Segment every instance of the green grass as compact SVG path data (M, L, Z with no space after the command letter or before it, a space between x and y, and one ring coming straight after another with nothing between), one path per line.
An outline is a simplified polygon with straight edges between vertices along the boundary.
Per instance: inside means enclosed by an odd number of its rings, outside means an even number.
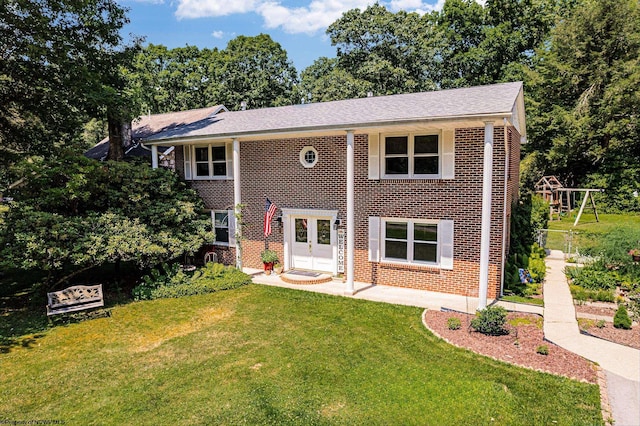
M512 366L453 347L431 335L421 324L421 309L364 301L272 287L252 285L240 289L206 295L132 303L114 308L111 316L49 329L33 345L11 347L8 352L0 355L0 419L24 420L35 419L63 420L69 425L112 424L161 425L186 424L327 425L331 424L404 425L477 425L602 424L598 386Z
M540 298L535 298L516 295L505 295L499 299L502 300L517 303L531 304L533 305L544 306L544 300Z
M576 246L578 249L592 247L597 239L610 232L614 229L622 228L637 229L640 227L640 215L636 214L599 214L599 221L596 221L594 213L583 213L577 226L573 226L577 212L572 214L562 217L561 221L550 221L547 227L551 230L567 231L572 230L578 234L573 236L572 247L572 252L575 252ZM546 247L550 249L561 250L565 249L565 233L557 232L549 232Z

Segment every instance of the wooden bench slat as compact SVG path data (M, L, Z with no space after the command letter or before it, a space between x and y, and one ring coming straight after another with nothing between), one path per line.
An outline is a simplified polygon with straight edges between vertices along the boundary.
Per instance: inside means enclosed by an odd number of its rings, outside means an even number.
M47 293L48 300L47 311L47 316L61 313L77 311L104 306L104 302L101 284L93 286L73 286L57 292Z

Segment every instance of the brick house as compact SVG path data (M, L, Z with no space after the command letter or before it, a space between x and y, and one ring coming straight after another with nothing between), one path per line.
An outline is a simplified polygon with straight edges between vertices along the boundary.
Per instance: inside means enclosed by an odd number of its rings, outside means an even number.
M315 270L345 276L345 293L353 293L353 280L479 297L481 307L502 293L504 261L508 250L510 214L518 193L520 145L525 139L525 120L522 82L466 88L231 112L225 110L197 123L169 128L143 140L152 150L152 166L158 167L158 147L175 147L176 171L196 189L212 213L217 236L215 249L224 263L261 268L260 252L267 246L277 252L286 269ZM266 196L278 206L271 234L265 241L263 229ZM242 204L242 230L235 226L234 210Z

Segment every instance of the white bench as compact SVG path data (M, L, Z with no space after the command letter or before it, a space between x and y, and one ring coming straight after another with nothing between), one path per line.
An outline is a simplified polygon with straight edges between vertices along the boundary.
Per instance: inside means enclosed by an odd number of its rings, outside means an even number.
M102 288L102 284L91 286L73 286L60 291L47 293L48 300L47 311L48 316L64 313L72 312L104 306L104 302Z

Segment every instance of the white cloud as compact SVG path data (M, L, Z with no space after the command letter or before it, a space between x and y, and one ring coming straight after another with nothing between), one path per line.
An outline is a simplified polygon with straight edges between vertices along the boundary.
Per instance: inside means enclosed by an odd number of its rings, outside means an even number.
M344 12L356 8L363 10L368 6L374 4L376 0L306 0L307 6L293 7L284 6L281 0L177 0L178 6L176 12L177 19L191 18L216 17L254 12L260 15L264 21L264 28L273 29L279 28L288 33L296 34L301 33L314 34L324 30L332 23L342 16ZM401 10L423 14L442 9L445 0L389 0L380 2L394 12ZM161 2L164 0L137 0L140 1ZM476 0L479 4L484 4L486 0ZM215 32L212 36L217 37Z
M214 31L210 34L215 38L219 39L223 38L224 34L224 32L219 30L215 30L217 31Z
M307 7L287 8L278 3L270 1L265 2L258 8L258 12L263 18L265 22L265 27L270 29L277 28L282 28L285 32L292 33L305 33L312 34L325 29L336 20L341 17L343 13L351 9L358 8L363 9L373 2L366 0L344 0L340 1L332 0L313 0Z
M259 2L258 0L179 0L176 15L179 19L188 18L214 17L246 13L253 11Z

